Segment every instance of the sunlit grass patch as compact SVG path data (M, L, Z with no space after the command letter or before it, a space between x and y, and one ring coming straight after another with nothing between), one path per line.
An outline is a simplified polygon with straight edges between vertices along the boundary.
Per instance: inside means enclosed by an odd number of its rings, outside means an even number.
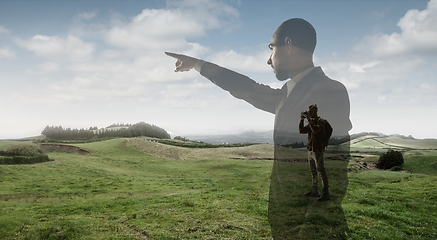
M367 170L356 173L352 172L349 175L349 187L343 202L343 207L351 233L352 239L414 239L418 238L423 239L435 239L437 236L435 230L437 223L437 207L434 203L437 199L437 192L433 190L437 181L437 177L427 175L387 171Z

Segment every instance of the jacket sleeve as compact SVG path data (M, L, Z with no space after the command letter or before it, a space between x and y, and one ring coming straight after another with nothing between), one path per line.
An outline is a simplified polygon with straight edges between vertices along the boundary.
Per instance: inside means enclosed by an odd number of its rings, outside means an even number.
M200 70L201 75L207 78L212 82L224 90L229 91L232 96L244 100L259 109L275 114L276 108L286 92L286 88L280 89L274 89L269 86L258 83L248 77L238 73L209 62L205 62Z
M304 126L304 120L300 120L299 127L299 132L300 134L304 134L309 133L310 130L308 125Z

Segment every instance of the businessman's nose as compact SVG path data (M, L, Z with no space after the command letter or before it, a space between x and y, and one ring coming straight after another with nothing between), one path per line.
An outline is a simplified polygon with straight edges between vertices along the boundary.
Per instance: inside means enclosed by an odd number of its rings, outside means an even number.
M271 54L268 60L267 63L269 65L273 64L272 63L271 56Z

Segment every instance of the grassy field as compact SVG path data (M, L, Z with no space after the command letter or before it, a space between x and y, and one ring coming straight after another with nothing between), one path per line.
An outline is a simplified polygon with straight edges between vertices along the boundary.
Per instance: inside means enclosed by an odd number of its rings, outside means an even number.
M270 159L274 148L270 145L259 145L237 148L203 149L188 149L164 145L143 139L113 139L107 141L73 145L94 153L83 155L76 153L50 152L48 156L56 161L31 165L0 165L0 239L271 239L270 227L267 220L270 177L273 161L260 159ZM437 192L435 187L437 183L437 151L431 147L405 146L405 142L391 140L390 145L403 144L405 163L403 167L409 172L398 172L352 168L361 161L376 161L378 156L367 153L354 153L350 166L348 190L343 200L342 206L350 231L348 235L350 239L437 239ZM375 147L363 141L350 145L364 152L370 152ZM0 141L0 149L16 143L13 141ZM329 239L333 236L322 236L318 239ZM31 144L31 142L19 142L19 144Z

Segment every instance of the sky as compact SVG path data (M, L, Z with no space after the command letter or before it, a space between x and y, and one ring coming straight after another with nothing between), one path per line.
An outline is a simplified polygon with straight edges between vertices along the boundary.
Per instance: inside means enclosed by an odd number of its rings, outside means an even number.
M282 86L266 63L270 55L268 45L275 30L285 20L296 17L308 20L317 30L318 41L314 55L314 64L322 68L326 75L344 84L349 92L353 128L350 133L371 132L408 135L418 138L437 138L437 28L437 0L385 1L358 0L352 1L314 1L200 0L172 1L10 1L0 0L0 139L20 138L39 135L46 125L68 128L106 127L114 123L135 123L143 121L164 128L173 136L239 133L249 131L267 131L273 129L274 116L233 97L201 76L194 70L182 73L174 73L175 60L165 55L165 51L181 53L215 63L246 75L258 82L277 88Z

